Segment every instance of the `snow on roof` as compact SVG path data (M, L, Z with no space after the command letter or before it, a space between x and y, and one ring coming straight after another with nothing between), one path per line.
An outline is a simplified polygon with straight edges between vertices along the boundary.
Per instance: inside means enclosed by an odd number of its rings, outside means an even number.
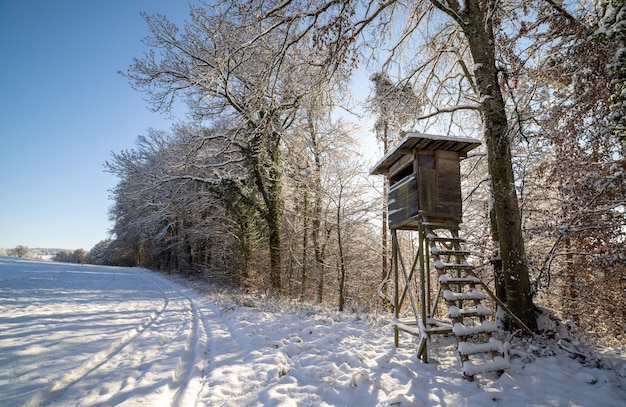
M378 162L371 171L371 175L386 174L390 166L394 164L398 159L409 151L429 150L428 151L442 150L458 152L461 156L465 156L468 152L476 148L482 144L478 139L450 137L446 136L417 133L407 133L407 135Z

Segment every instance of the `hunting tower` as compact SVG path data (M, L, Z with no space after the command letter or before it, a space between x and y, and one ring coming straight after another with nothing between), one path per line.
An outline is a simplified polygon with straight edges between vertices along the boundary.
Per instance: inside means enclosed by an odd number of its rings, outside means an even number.
M385 174L389 182L388 221L390 228L409 229L418 227L421 216L426 216L430 219L449 220L460 224L462 214L460 160L481 144L478 140L445 137L410 133L402 141L386 154L373 170L372 174Z
M419 337L418 358L428 361L427 344L432 335L451 335L456 337L464 377L473 381L475 375L493 371L501 372L509 366L501 343L491 336L497 328L492 321L494 312L485 305L487 299L504 306L478 277L467 260L470 253L462 248L463 241L459 236L462 213L460 162L472 150L480 146L480 141L474 139L447 137L415 133L409 133L376 164L371 173L385 175L389 184L388 203L388 219L392 240L392 265L390 274L381 285L379 292L392 306L395 344L399 346L399 330ZM383 293L385 285L392 285L393 299ZM401 232L411 234L401 246L398 236ZM405 247L414 245L413 233L417 233L417 249ZM438 309L438 303L446 303L442 310Z

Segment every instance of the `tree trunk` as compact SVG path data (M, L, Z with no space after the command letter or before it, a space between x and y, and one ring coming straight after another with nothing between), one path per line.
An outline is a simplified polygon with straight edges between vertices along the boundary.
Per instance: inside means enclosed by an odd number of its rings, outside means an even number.
M507 303L505 282L502 266L502 259L498 248L494 250L494 251L490 260L493 267L494 275L495 294L503 303ZM492 234L492 241L499 247L499 233L495 211L493 204L493 194L491 194L490 199L489 212L490 226Z
M315 197L313 205L312 234L313 245L315 260L315 265L318 281L317 280L316 302L321 303L323 299L324 275L324 265L325 261L321 230L322 216L322 171L321 152L319 146L317 133L313 124L313 119L309 116L309 122L310 140L314 161L313 177L314 195Z
M325 264L325 258L326 242L328 242L332 229L329 227L327 227L325 235L325 242L319 245L319 250L316 250L316 261L319 269L319 273L317 289L317 295L316 299L317 303L321 304L323 300L323 294L325 282L324 278Z
M305 292L308 274L308 240L309 216L308 212L309 200L309 193L308 186L304 184L303 201L303 223L302 256L301 283L300 296L300 300L303 301L305 296Z
M343 247L341 227L341 205L339 204L337 208L336 217L337 237L339 257L339 300L338 305L339 311L344 311L345 301L345 292L346 268L344 252Z
M270 263L270 280L271 288L275 293L279 293L282 291L281 272L282 268L281 245L281 240L280 225L281 223L276 216L271 216L268 222L270 224L269 237Z
M384 282L388 277L389 272L388 268L389 262L388 233L387 227L388 225L388 183L385 179L383 183L383 199L382 222L382 275L381 282ZM386 155L388 151L388 123L385 119L383 130L383 151ZM382 298L382 303L384 307L388 307L387 300Z
M532 299L527 261L525 257L524 243L521 225L521 219L516 192L505 104L499 83L496 65L495 46L491 16L492 10L479 8L486 3L475 1L468 1L468 7L462 17L466 23L462 27L469 44L474 63L476 84L480 94L485 139L488 153L488 164L491 180L494 204L506 291L509 308L533 331L537 326Z
M316 301L318 304L322 302L323 298L324 276L324 264L325 262L323 245L320 240L321 240L321 204L319 205L320 213L316 212L313 221L313 226L312 230L313 234L313 243L314 247L315 263L317 271L317 282Z
M276 294L280 294L282 290L281 276L282 272L281 243L281 233L284 208L284 198L282 194L282 154L280 148L280 133L271 130L265 131L259 131L260 126L254 126L252 122L252 135L249 146L245 152L251 164L254 181L263 199L265 207L262 211L267 225L269 237L270 275L270 288Z
M267 198L264 197L267 208L267 222L269 230L270 271L270 282L272 290L276 293L282 292L281 274L282 270L281 247L281 234L284 204L282 193L282 168L279 164L281 159L275 157L272 161L273 166L269 170ZM280 156L280 151L274 154Z

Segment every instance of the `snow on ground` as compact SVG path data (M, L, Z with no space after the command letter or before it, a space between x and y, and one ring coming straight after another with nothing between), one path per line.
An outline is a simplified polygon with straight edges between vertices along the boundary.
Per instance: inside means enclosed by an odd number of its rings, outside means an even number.
M488 375L473 383L462 379L452 340L442 337L430 346L431 363L423 364L416 359L414 337L401 336L402 348L394 348L392 330L386 318L362 314L340 313L315 307L261 299L248 296L230 296L207 291L202 294L189 288L191 284L142 269L87 266L41 262L0 257L0 406L112 406L424 406L626 406L626 362L623 349L611 348L604 355L577 357L548 341L518 342L512 346L512 368L502 376Z

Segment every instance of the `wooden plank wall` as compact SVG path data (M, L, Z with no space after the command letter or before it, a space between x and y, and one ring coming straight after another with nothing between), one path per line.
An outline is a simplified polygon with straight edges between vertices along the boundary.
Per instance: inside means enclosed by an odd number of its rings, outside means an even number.
M461 218L462 214L461 187L460 166L458 153L450 151L442 151L436 151L437 161L438 185L438 199L436 205L436 212L442 213L454 217Z

